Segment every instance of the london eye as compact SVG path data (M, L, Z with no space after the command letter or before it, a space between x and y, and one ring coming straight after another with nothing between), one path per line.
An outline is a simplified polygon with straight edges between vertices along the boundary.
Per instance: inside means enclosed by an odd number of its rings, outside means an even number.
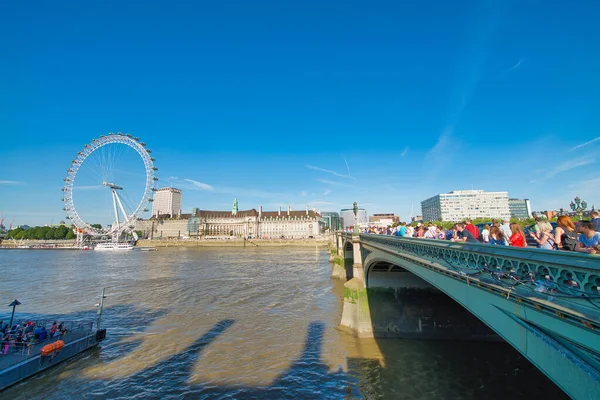
M130 234L135 238L134 228L136 220L142 217L145 212L149 211L158 178L155 176L157 169L154 165L155 161L145 143L129 134L120 133L103 135L87 144L76 155L69 166L62 190L63 209L75 230L80 244L84 235L96 240L108 238L117 243L123 237ZM104 226L96 222L105 222Z

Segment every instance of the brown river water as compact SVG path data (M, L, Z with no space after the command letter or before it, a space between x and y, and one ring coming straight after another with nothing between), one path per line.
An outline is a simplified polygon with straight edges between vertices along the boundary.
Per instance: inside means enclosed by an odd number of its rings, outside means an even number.
M15 298L24 303L17 308L16 317L64 320L94 319L102 286L107 288L102 325L108 329L107 338L99 347L0 393L0 399L153 399L494 399L567 398L558 388L506 343L411 340L401 339L359 339L337 329L343 304L343 282L330 279L331 271L326 247L286 248L162 248L155 252L132 251L122 254L88 251L32 250L0 250L0 301L7 305ZM0 320L10 318L10 308L0 310Z

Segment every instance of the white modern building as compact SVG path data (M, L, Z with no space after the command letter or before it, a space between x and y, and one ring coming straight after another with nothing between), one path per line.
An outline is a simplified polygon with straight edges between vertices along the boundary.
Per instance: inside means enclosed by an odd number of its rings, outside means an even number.
M353 209L342 209L340 212L340 217L342 224L342 228L346 228L354 226L355 222L355 217ZM367 212L364 208L359 208L356 216L357 222L359 226L366 226L368 223L368 217Z
M182 200L182 193L179 189L168 187L170 188L161 188L156 191L154 195L154 199L152 205L152 216L164 215L168 215L172 218L181 212Z
M512 218L523 219L532 218L532 212L530 203L530 199L525 199L509 198L509 208Z
M486 192L482 190L459 190L437 195L421 202L422 215L424 221L454 221L458 222L468 218L472 219L479 218L488 218L507 219L511 217L508 200L508 192Z

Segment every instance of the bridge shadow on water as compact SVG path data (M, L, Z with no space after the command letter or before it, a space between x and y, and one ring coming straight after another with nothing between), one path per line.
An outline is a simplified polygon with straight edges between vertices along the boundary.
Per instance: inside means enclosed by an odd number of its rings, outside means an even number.
M515 399L536 398L567 399L566 395L510 346L503 342L471 342L378 338L373 341L383 360L371 358L366 354L347 359L348 371L332 371L322 359L323 341L326 325L318 320L308 324L303 350L290 366L266 386L254 386L208 382L193 383L196 365L205 350L236 323L234 319L223 319L215 324L186 348L167 358L122 378L96 378L92 375L82 376L81 371L120 360L140 349L143 339L131 340L155 321L166 314L168 310L141 310L129 305L106 307L105 313L108 338L100 347L85 353L71 362L64 363L1 393L0 398L22 399L53 398L68 399L96 398L243 399L471 399ZM96 317L94 310L66 315L24 316L32 318L50 320L90 320ZM405 311L411 319L422 304L414 303ZM349 340L352 346L357 342Z
M12 399L48 398L77 399L85 397L114 399L119 398L229 399L345 399L364 398L356 388L356 379L344 371L331 372L321 358L325 324L321 322L313 322L309 324L303 351L295 361L268 386L220 385L216 383L190 383L196 363L202 356L203 351L236 323L234 319L222 319L185 349L155 364L124 378L114 379L92 379L83 377L78 373L86 367L76 367L81 360L64 363L24 382L6 390L0 397L5 395ZM118 344L120 350L111 356L101 354L102 348L95 349L87 353L86 366L114 361L124 357L138 348L140 341L132 341ZM132 311L126 307L114 307L112 311L116 313ZM126 327L129 317L124 317L120 320ZM61 373L76 370L75 373L66 376ZM109 328L109 339L115 333ZM165 312L158 312L153 316L156 318ZM113 337L113 342L118 339Z
M375 341L383 357L382 367L366 364L360 360L354 360L362 371L360 388L378 387L379 391L372 398L439 399L527 399L534 398L569 399L567 395L517 351L477 318L448 296L440 292L379 290L369 290L369 306L372 320L375 326Z

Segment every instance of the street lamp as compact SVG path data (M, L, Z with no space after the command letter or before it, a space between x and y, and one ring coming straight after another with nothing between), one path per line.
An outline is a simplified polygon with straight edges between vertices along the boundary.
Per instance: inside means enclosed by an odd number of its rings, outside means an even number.
M11 326L12 327L15 311L15 309L17 305L21 305L23 303L21 303L16 299L8 305L10 306L8 307L13 307L12 312L12 313L9 325L9 330Z
M577 196L570 204L571 209L579 215L579 219L581 220L582 218L583 212L587 207L587 203L583 200L582 200Z
M358 234L358 222L357 218L358 208L357 202L354 202L353 205L353 210L355 218L354 231L355 234Z

